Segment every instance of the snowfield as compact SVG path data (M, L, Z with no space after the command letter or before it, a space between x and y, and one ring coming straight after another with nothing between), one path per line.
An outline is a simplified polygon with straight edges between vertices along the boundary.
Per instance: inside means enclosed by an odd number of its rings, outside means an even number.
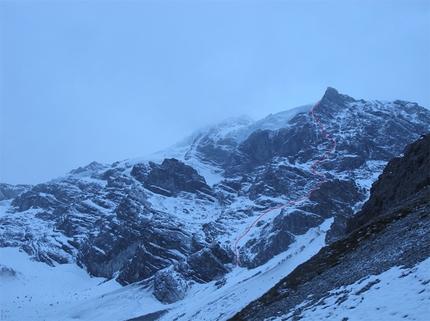
M160 311L165 313L160 320L226 320L252 301L268 290L297 266L316 254L325 244L325 233L332 223L332 219L328 219L320 226L297 238L288 251L277 256L266 264L255 269L235 268L222 280L205 284L193 283L185 299L170 305L161 303L153 297L150 286L132 285L122 287L117 281L91 277L85 271L74 264L65 264L51 267L46 264L34 261L24 252L20 252L18 248L0 248L1 280L0 286L1 300L1 320L98 320L121 321Z
M369 276L351 285L333 290L331 296L322 300L316 304L306 308L300 315L305 320L327 320L350 321L375 320L423 320L421 321L430 320L430 258L409 269L405 269L401 267L394 267L379 275L375 275ZM283 321L292 319L291 312L290 314L268 319L267 321ZM301 304L306 306L306 301Z
M313 229L298 239L287 252L276 257L263 266L253 269L236 268L221 281L200 284L194 283L185 300L169 305L161 303L152 296L149 285L132 285L123 287L115 281L91 277L85 271L74 264L65 264L51 267L43 263L32 261L27 254L15 248L0 248L0 266L1 320L104 320L121 321L157 312L161 320L227 320L253 300L268 290L297 266L313 256L324 244L325 230L331 223L331 219L323 223L322 227ZM379 320L429 320L430 312L430 258L411 268L394 267L382 274L369 276L348 286L332 290L332 295L314 305L306 307L301 314L304 320L336 320L340 321ZM291 314L281 315L266 321L292 320Z

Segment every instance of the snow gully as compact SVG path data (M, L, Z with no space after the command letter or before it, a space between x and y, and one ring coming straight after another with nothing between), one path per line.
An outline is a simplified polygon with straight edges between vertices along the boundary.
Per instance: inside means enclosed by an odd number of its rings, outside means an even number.
M316 166L320 163L324 162L329 156L333 151L335 147L335 141L331 136L326 133L321 123L315 114L315 109L320 104L320 100L315 103L312 109L312 115L314 119L319 126L323 135L331 141L331 149L325 154L323 158L316 160L311 167L312 173L316 175L321 177L321 181L311 189L307 195L297 200L289 201L278 206L273 208L271 208L264 212L256 219L253 222L248 228L236 241L234 245L235 261L235 267L238 267L239 263L239 256L237 246L241 239L246 236L257 222L263 217L267 214L271 212L282 208L288 205L292 205L303 201L309 199L314 191L323 185L326 181L326 176L323 174L315 170Z

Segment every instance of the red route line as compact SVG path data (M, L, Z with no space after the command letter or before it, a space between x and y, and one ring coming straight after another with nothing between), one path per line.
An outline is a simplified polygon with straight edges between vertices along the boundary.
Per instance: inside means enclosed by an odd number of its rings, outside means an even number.
M320 172L314 171L317 164L325 161L335 148L335 143L332 137L327 134L324 129L321 123L316 116L314 112L315 108L320 104L320 100L315 103L312 109L312 114L315 120L319 126L324 136L330 140L331 140L331 149L325 154L323 158L316 160L311 167L313 174L320 176L323 180L320 182L311 189L307 195L299 199L293 201L289 201L276 207L268 209L257 218L248 228L245 233L240 236L236 241L234 245L234 251L236 259L235 267L237 267L239 263L239 257L237 249L237 246L240 240L247 235L255 224L263 217L270 212L276 210L280 209L286 206L286 205L290 205L301 202L310 198L313 192L320 187L326 182L326 176Z

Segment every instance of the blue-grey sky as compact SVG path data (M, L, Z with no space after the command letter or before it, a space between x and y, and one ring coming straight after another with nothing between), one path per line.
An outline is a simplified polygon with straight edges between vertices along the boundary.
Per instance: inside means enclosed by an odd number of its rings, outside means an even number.
M0 181L13 184L45 182L93 161L105 163L146 155L173 144L202 126L234 116L246 114L255 119L297 106L318 101L328 85L357 99L402 100L414 101L425 107L430 108L430 2L409 0L399 1L15 1L1 0L0 8Z

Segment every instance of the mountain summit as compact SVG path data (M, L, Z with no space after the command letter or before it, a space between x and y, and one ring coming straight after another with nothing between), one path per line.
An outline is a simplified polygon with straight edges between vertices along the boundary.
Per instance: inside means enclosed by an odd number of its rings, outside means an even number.
M307 199L303 199L322 179L311 171L314 163L325 155L331 146L312 116L310 105L272 115L254 123L247 118L233 119L202 129L180 143L148 158L120 161L110 165L92 163L49 182L32 186L13 186L1 184L0 246L4 249L19 249L37 262L42 262L55 269L67 264L80 267L93 277L99 277L123 286L124 291L138 287L140 295L155 298L153 305L139 310L141 314L156 312L168 320L199 320L198 312L185 309L179 303L197 299L196 293L202 291L219 303L227 296L238 304L234 305L225 304L221 315L211 318L221 320L232 316L240 309L266 291L299 264L310 258L325 245L335 244L358 226L369 220L367 213L358 215L356 223L351 220L369 197L372 184L382 172L389 160L400 155L404 147L430 131L430 111L413 103L402 101L386 102L357 100L329 87L314 111L324 129L335 140L335 148L326 161L317 164L316 170L326 176L326 182ZM260 220L238 244L239 267L235 268L234 243L263 212L287 202L300 199L304 200L273 211ZM252 293L234 296L234 286L249 284L246 280L264 280L262 288ZM197 311L208 312L214 305L202 301ZM121 314L122 319L139 315L136 311ZM273 277L265 279L269 270Z

